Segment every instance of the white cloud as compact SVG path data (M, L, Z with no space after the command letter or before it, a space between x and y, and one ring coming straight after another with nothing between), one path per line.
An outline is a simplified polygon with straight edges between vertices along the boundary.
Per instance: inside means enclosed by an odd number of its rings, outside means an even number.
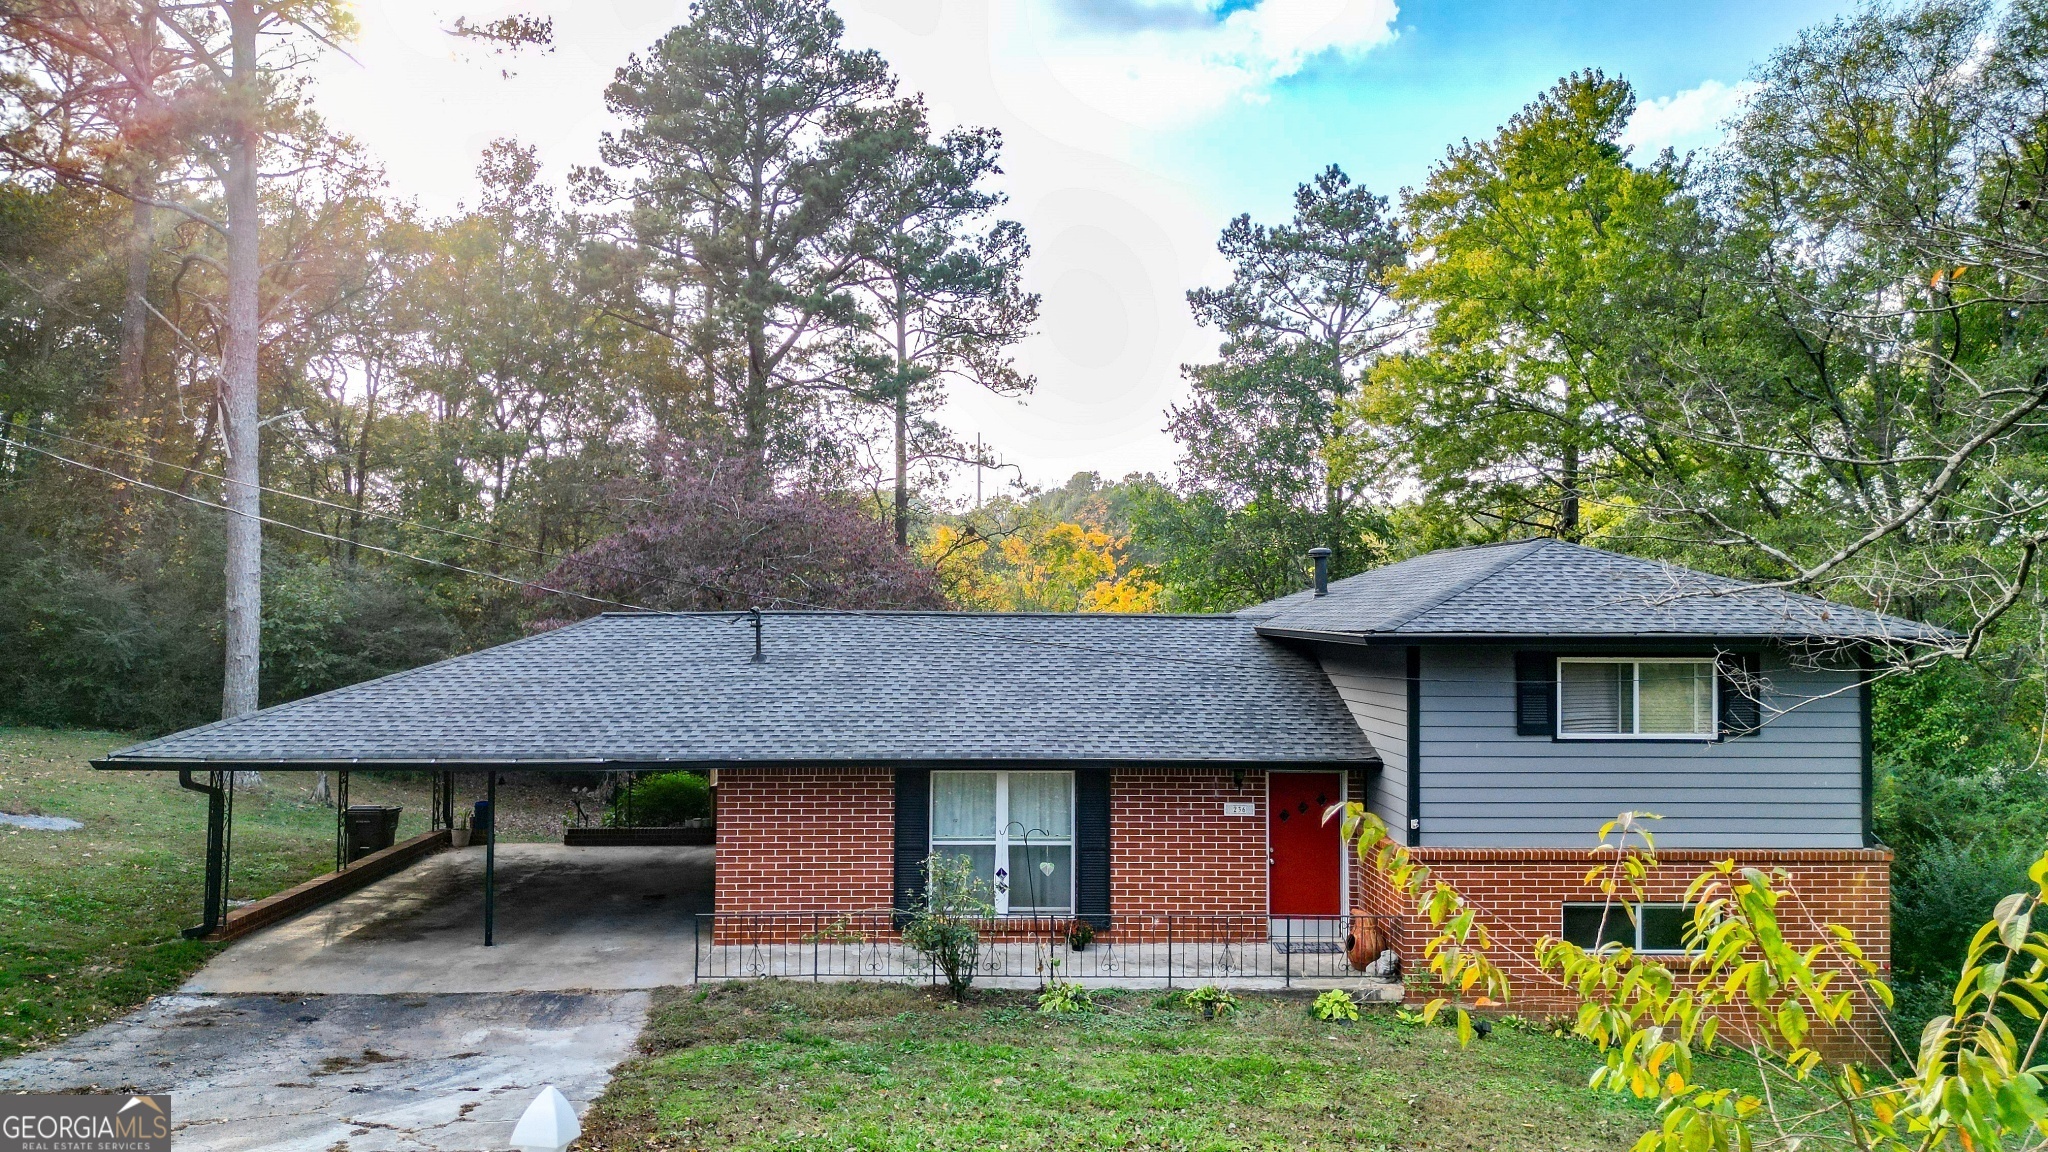
M1679 152L1713 147L1724 134L1726 122L1737 114L1756 86L1747 80L1732 86L1711 78L1696 87L1675 94L1640 102L1623 136L1622 143L1634 147L1641 156L1669 147Z
M999 52L1036 58L1053 81L1096 113L1145 128L1188 124L1236 99L1258 99L1275 83L1301 72L1311 60L1326 53L1353 57L1393 38L1396 0L1264 0L1254 6L1230 8L1220 0L1166 0L1156 3L1067 0L1064 4L1024 3L999 5Z

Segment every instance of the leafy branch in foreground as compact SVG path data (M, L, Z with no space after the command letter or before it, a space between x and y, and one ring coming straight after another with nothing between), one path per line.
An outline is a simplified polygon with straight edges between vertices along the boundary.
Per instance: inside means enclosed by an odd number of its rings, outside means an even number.
M1892 1001L1879 970L1846 926L1816 922L1787 872L1718 862L1691 880L1684 898L1693 911L1682 969L1611 941L1589 948L1547 936L1535 942L1529 957L1555 990L1578 1005L1571 1031L1605 1053L1590 1087L1656 1101L1662 1121L1634 1144L1635 1152L1842 1147L1868 1152L1923 1152L1955 1146L1972 1152L2035 1152L2048 1147L2043 1037L2048 1034L2048 932L2034 928L2034 916L2048 898L2048 852L2027 873L2034 890L2008 895L1974 936L1952 999L1953 1013L1930 1022L1912 1053L1892 1036L1901 1064L1871 1046L1855 1015ZM1455 1006L1461 1045L1475 1038L1464 998L1477 986L1485 991L1472 1007L1509 997L1509 979L1487 954L1494 943L1472 903L1391 840L1380 818L1354 803L1333 807L1325 818L1342 814L1343 837L1412 907L1433 933L1422 947L1431 977L1446 993L1423 1005L1424 1020ZM1604 827L1585 881L1623 914L1633 916L1658 865L1646 815L1627 813ZM1862 1046L1864 1058L1838 1058L1845 1037ZM1696 1064L1705 1053L1746 1059Z
M1393 840L1379 817L1356 802L1331 807L1325 819L1341 811L1343 840L1356 843L1358 855L1384 878L1435 932L1422 947L1429 980L1444 992L1427 1001L1420 1012L1425 1022L1433 1023L1445 1007L1453 1008L1460 1044L1468 1044L1476 1037L1468 1009L1505 1003L1509 994L1508 978L1489 958L1492 936L1478 916L1478 909L1450 884L1433 879L1429 868L1414 861L1408 850ZM1476 987L1480 993L1468 1005L1466 998Z

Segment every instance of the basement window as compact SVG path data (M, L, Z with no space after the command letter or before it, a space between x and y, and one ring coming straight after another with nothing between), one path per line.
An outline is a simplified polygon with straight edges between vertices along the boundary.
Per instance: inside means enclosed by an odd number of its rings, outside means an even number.
M1563 909L1561 939L1588 949L1615 943L1639 952L1684 954L1698 951L1687 946L1685 935L1694 918L1694 905L1616 902L1612 903L1564 904Z
M1716 736L1718 677L1714 659L1567 658L1558 660L1558 736L1562 739L1677 739L1710 740Z
M1073 773L1037 771L933 771L931 778L931 853L966 856L991 887L998 915L1071 915L1073 908Z

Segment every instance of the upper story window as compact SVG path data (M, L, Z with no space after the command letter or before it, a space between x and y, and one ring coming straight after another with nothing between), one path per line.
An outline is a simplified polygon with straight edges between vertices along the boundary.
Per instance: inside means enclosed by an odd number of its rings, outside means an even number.
M931 850L935 854L961 855L972 860L977 873L991 884L998 915L1068 915L1074 908L1073 860L1074 777L1072 772L1014 771L934 771L931 776Z
M1557 663L1557 736L1568 739L1652 738L1657 739L1714 739L1716 732L1718 677L1714 659L1560 658Z

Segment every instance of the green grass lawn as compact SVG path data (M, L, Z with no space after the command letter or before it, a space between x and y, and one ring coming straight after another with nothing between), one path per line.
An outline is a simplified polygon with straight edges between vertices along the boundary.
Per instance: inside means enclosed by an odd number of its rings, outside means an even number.
M121 734L0 727L0 812L70 817L85 827L71 832L28 831L0 825L0 1058L45 1045L105 1021L179 984L221 946L181 939L179 931L199 919L203 886L206 798L178 788L175 773L92 771L86 760L135 741ZM333 868L334 809L312 802L304 775L272 774L263 789L236 794L230 898L258 899ZM559 803L544 790L500 789L506 839L559 839ZM354 775L352 802L403 804L401 838L427 829L429 783Z
M1449 1029L1405 1026L1389 1009L1370 1009L1356 1025L1314 1022L1305 997L1245 995L1239 1016L1208 1023L1152 992L1098 993L1099 1013L1076 1018L1042 1018L1029 993L983 992L959 1009L918 987L757 982L663 992L642 1042L644 1055L626 1065L585 1119L584 1149L988 1150L1065 1149L1459 1149L1522 1152L1625 1148L1656 1119L1647 1106L1584 1087L1599 1057L1590 1047L1540 1033L1502 1028L1470 1049L1459 1049Z

